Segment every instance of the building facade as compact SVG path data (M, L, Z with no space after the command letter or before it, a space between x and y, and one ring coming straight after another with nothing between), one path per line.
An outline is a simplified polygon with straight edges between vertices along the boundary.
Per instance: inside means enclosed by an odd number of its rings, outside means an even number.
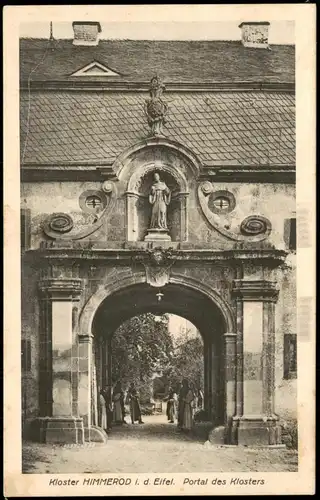
M38 438L47 442L79 442L106 439L97 423L97 391L111 379L111 335L124 320L143 312L178 314L192 322L203 336L205 381L204 396L207 415L212 424L211 441L238 444L281 444L281 419L296 419L295 227L295 46L268 45L269 23L242 23L239 27L239 41L140 41L100 39L102 26L96 22L74 22L74 40L20 39L21 150L22 340L22 390L23 426L27 435L35 428Z

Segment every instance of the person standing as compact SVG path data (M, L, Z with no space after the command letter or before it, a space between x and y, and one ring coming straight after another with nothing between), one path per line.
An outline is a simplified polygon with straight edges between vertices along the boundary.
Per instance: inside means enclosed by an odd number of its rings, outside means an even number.
M138 421L140 425L144 423L142 420L141 415L141 411L139 398L139 394L133 382L132 382L129 387L127 396L130 407L131 421L133 425L137 420Z
M204 406L204 397L203 392L201 388L201 386L198 391L198 408L202 410L203 410Z
M115 386L113 392L112 398L113 404L113 418L115 423L120 424L126 423L124 416L125 416L124 401L124 393L122 389L121 383L122 382L118 381Z
M167 418L170 423L174 423L176 412L176 410L177 396L172 387L169 388L169 389L167 401L167 408L166 410Z
M108 426L107 423L107 415L106 402L104 394L104 391L101 389L99 392L99 426L106 431Z
M179 411L178 424L179 428L185 431L190 431L193 426L193 411L194 393L189 385L188 380L184 379L182 382L182 385L179 396Z

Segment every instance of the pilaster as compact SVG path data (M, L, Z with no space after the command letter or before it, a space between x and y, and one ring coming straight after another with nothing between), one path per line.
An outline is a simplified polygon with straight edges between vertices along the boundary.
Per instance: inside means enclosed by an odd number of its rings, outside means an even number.
M278 298L278 291L276 282L263 279L234 279L233 294L236 300L238 313L237 322L238 331L237 350L237 395L236 414L233 419L233 428L236 429L237 443L245 445L272 445L280 443L280 428L277 422L277 418L274 413L274 305Z
M76 335L73 328L73 303L79 300L83 288L81 279L69 278L47 278L39 281L40 301L42 314L41 327L42 325L41 338L42 360L40 369L43 376L40 396L42 400L42 416L48 417L46 425L45 442L73 442L78 443L84 441L83 422L79 415L78 406L78 349Z

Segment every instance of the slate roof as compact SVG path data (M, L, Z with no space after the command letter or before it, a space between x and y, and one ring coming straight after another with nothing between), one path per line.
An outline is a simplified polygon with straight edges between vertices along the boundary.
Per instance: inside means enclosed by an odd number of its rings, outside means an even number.
M271 164L287 166L295 164L295 98L293 94L280 92L233 92L189 92L185 93L165 92L163 98L169 106L166 125L164 130L167 137L175 140L192 149L204 164L235 165L262 165ZM144 112L144 101L148 96L148 92L92 92L60 90L49 91L21 92L21 139L22 163L50 163L55 164L73 162L111 162L128 147L148 136L149 130Z
M295 49L293 45L271 45L269 50L244 47L240 41L155 41L133 40L100 40L99 45L95 47L72 46L72 40L57 40L52 43L44 39L20 39L20 80L25 81L29 79L35 81L61 80L65 81L82 78L70 76L75 72L95 60L121 75L107 78L107 81L131 81L148 82L157 73L166 83L183 82L195 83L200 82L277 82L293 83L295 76ZM94 77L84 76L86 82L90 78L105 80L106 77Z

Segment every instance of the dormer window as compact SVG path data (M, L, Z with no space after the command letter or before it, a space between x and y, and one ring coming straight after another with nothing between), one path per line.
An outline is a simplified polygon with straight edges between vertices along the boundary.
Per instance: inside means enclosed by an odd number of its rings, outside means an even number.
M106 66L96 61L94 61L79 70L71 75L72 76L108 76L106 77L113 76L120 76L120 75Z

